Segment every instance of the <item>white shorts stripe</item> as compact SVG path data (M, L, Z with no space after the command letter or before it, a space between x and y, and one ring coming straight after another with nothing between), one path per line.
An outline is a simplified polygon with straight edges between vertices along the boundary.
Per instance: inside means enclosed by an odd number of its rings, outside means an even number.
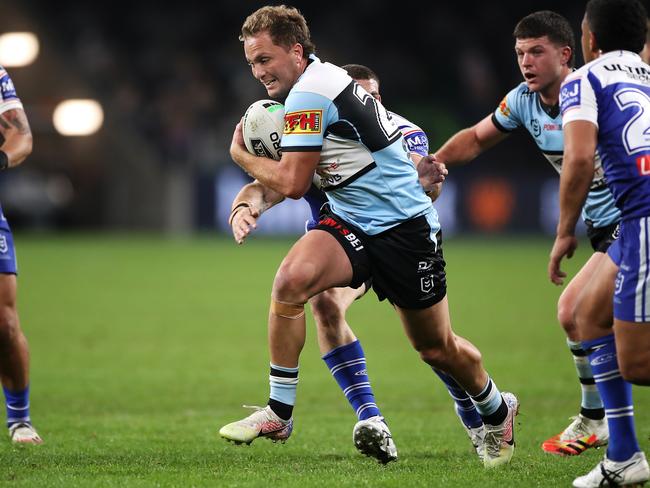
M647 237L647 218L643 218L639 220L640 229L639 232L639 269L637 282L635 292L635 320L641 322L646 321L647 311L645 311L646 305L648 302L647 295L650 290L647 289L646 285L648 270Z
M641 267L644 272L644 281L645 293L643 293L643 314L642 321L647 322L650 315L648 308L650 304L650 282L648 281L650 270L648 267L648 258L650 258L648 254L649 247L648 244L648 233L650 229L648 229L648 217L641 220L642 224L642 238L643 248L639 257L641 260Z

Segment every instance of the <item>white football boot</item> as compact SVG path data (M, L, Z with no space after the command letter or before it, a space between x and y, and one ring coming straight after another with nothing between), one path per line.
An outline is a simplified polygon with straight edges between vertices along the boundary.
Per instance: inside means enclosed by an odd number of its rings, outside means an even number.
M643 452L636 452L630 459L620 462L611 461L605 456L603 460L591 471L586 475L576 478L573 482L573 487L578 488L591 488L608 487L631 486L640 486L647 482L650 477L650 468Z
M283 444L289 437L293 429L293 419L284 420L277 416L269 406L263 407L245 405L242 407L254 409L254 413L243 419L226 425L220 429L219 434L224 438L237 444L245 443L249 444L258 437L265 437L270 439L274 442L280 441Z
M31 423L25 422L21 422L12 425L9 429L9 435L13 443L18 444L41 444L43 441Z
M515 447L514 430L514 421L519 409L519 404L518 400L514 394L507 392L503 392L502 397L507 405L508 411L506 418L501 424L497 425L484 424L485 432L483 445L484 453L483 461L486 468L493 468L509 462L513 456Z
M356 448L364 455L376 458L382 464L397 460L398 456L396 447L389 429L382 416L374 416L367 419L358 421L355 425L353 431L353 441Z

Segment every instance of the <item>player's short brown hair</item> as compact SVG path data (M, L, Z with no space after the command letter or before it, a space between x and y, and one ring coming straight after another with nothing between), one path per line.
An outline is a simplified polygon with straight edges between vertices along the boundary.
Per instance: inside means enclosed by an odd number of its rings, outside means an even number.
M310 32L305 19L298 9L284 5L278 6L266 6L259 9L254 12L247 17L242 27L239 39L243 42L245 38L254 36L263 32L268 32L274 44L288 48L297 43L301 44L303 48L303 57L306 58L315 52L315 46L310 38Z

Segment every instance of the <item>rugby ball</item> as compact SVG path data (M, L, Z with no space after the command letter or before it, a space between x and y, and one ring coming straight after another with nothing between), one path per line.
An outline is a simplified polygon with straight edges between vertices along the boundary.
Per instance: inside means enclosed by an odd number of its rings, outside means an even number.
M284 107L281 103L271 100L260 100L253 103L246 111L243 120L242 126L245 145L248 151L253 155L270 158L276 160L281 160L281 139L284 128Z

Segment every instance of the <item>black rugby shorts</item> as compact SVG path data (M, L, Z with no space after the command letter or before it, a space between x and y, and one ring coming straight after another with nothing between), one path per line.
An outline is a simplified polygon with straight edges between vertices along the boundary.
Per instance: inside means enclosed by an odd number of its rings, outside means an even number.
M611 244L619 237L619 223L611 224L608 226L596 228L587 223L587 235L590 241L592 247L595 252L601 252L606 253Z
M406 309L421 309L430 307L444 298L446 294L446 285L445 262L443 257L441 232L437 233L435 241L431 239L431 228L425 216L411 219L377 235L370 236L331 212L327 207L321 215L319 223L315 228L326 231L335 237L344 249L352 265L353 271L353 279L349 286L357 287L372 277L372 287L380 300L387 299L393 304Z

